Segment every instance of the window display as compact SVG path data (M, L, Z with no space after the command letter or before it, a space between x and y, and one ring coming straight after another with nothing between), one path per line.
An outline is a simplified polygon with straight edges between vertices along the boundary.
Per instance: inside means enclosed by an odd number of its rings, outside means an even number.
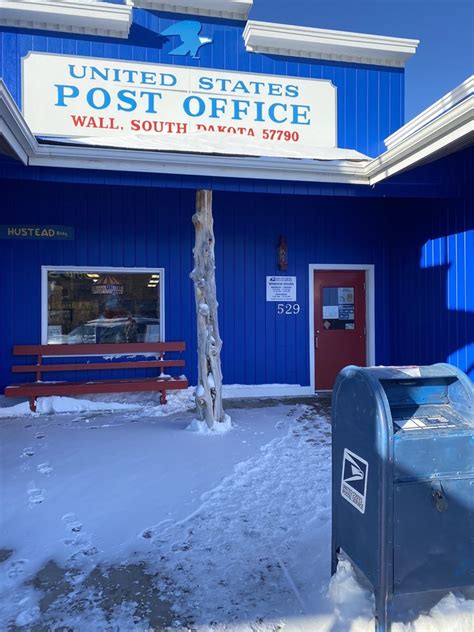
M131 271L120 269L101 270L55 269L50 268L44 271L47 278L47 309L46 342L50 344L77 344L151 342L162 341L164 336L161 314L163 270Z

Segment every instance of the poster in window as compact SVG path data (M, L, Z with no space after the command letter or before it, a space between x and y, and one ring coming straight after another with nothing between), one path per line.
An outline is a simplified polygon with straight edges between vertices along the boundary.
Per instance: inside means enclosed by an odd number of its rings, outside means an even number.
M339 318L342 320L354 320L354 309L353 305L341 305L339 308Z
M350 287L343 287L338 289L338 305L345 304L354 304L354 288Z

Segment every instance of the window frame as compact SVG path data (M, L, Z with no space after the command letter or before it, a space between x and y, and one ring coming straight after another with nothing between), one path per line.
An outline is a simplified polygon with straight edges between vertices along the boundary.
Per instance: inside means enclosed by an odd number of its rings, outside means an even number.
M160 274L159 294L160 310L160 340L165 342L165 292L164 288L165 284L165 268L157 268L98 266L59 266L43 265L41 268L41 345L48 345L48 273L53 272L104 273L116 274L125 273L129 273ZM74 345L70 345L73 352Z

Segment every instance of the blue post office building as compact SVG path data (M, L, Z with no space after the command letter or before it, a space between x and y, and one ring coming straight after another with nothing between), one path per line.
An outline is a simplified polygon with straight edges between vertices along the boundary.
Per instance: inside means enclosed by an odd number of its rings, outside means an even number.
M407 123L404 116L405 67L418 48L416 40L252 21L250 0L199 0L53 1L3 2L0 17L0 257L1 285L0 388L12 382L13 345L70 343L72 356L77 343L127 342L124 323L135 320L137 341L185 340L188 381L196 383L196 318L192 280L194 231L192 222L197 190L211 190L216 242L216 271L224 384L255 385L254 394L302 394L331 389L338 370L345 365L417 365L448 361L474 376L474 76Z

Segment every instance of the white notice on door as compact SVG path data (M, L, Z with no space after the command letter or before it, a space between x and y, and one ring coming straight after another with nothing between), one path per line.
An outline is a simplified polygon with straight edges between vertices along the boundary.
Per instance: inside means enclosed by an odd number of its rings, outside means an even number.
M279 301L296 302L296 276L266 276L266 301L281 302Z
M337 306L323 306L323 319L339 319L339 307Z

